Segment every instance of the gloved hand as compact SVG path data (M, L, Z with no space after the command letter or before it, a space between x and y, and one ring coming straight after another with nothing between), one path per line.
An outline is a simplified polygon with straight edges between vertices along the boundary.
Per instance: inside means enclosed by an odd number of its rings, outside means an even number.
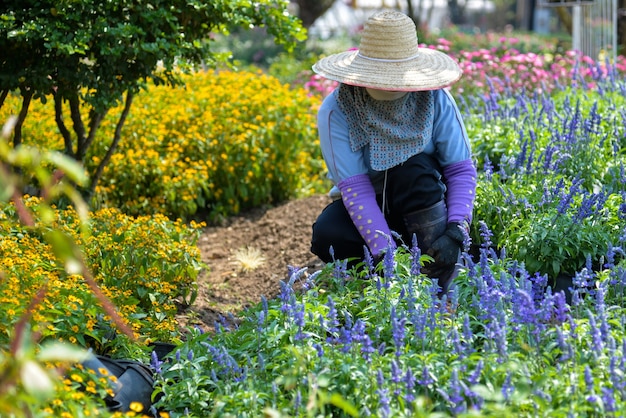
M448 223L444 234L433 242L427 252L427 254L434 258L435 263L442 265L450 265L455 264L459 256L459 252L462 248L465 237L462 230L463 224L455 222Z

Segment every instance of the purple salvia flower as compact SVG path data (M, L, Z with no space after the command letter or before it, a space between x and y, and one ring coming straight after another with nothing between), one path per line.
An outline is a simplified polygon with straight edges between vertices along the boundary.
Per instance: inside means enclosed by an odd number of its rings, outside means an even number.
M295 340L301 340L306 337L302 331L305 325L305 305L296 303L293 310L293 314L294 324L298 326L298 331L295 336Z
M569 318L569 326L570 324L569 331L570 338L574 341L578 339L577 331L578 327L578 326L574 317L570 315Z
M380 343L377 350L379 355L382 356L384 355L386 347L386 343L384 341Z
M463 339L467 346L466 350L469 352L473 352L472 346L471 346L474 339L474 335L471 328L470 322L470 318L468 313L465 313L463 321L463 329L462 327L463 333L462 331Z
M565 322L568 318L570 310L569 306L567 305L565 293L562 291L560 291L555 294L553 298L554 306L554 319L557 323L561 324Z
M338 330L339 322L337 318L337 312L334 301L329 294L328 299L327 306L329 309L327 316L327 324L328 328L327 331L331 333L335 333L339 331Z
M522 142L519 152L515 160L515 164L513 168L518 172L523 171L522 167L525 163L528 145L528 140L524 139L524 132L520 129L519 133L519 137L518 141Z
M413 325L415 339L425 342L426 340L426 331L427 313L423 309L421 305L418 305L411 313L411 321Z
M420 260L421 256L421 251L418 245L417 238L415 234L413 234L412 239L412 244L410 249L410 253L411 267L410 272L411 276L416 277L420 275L421 271L421 264Z
M261 310L258 315L257 326L257 330L260 334L263 331L266 317L265 316L265 311Z
M485 160L483 166L483 172L487 181L491 181L492 180L493 172L493 165L490 160L488 156L485 156Z
M395 253L392 248L388 247L387 251L385 251L383 258L383 272L385 280L383 287L388 289L390 286L391 280L393 280L395 276L395 270L396 266L395 257Z
M415 387L416 379L410 367L408 367L404 377L405 389L405 399L409 404L413 402L416 398L414 392Z
M324 356L324 350L322 346L318 343L314 343L313 346L317 352L318 357L321 358Z
M615 391L623 397L626 386L626 380L622 371L621 364L620 364L624 359L624 355L621 356L621 360L616 354L613 354L610 359L609 370L611 383ZM620 360L620 363L617 362Z
M547 275L542 275L536 272L535 275L531 277L531 281L532 285L531 289L532 291L532 298L536 306L538 307L542 305L543 299L544 294L547 287L548 279Z
M583 180L579 178L575 178L572 182L571 187L570 185L569 193L561 195L560 201L557 207L557 213L563 215L561 214L565 214L569 207L570 207L574 197L580 190L580 187L583 181Z
M377 384L378 388L376 391L379 396L379 411L381 417L389 417L391 413L390 408L390 399L388 395L388 391L385 386L385 380L381 369L378 369L377 378Z
M602 355L603 348L604 346L601 332L600 328L597 324L595 316L588 308L587 312L589 323L590 332L592 339L592 346L594 353L598 356Z
M595 207L596 208L602 207L604 198L602 193L600 194L593 194L585 192L582 199L581 203L576 212L572 217L573 222L577 224L586 218L591 216L596 213Z
M566 342L562 331L560 327L556 327L557 339L557 343L561 352L559 359L560 362L565 362L573 358L573 349L571 345Z
M592 372L589 366L590 365L585 365L584 372L584 379L586 387L588 392L593 392L594 388L594 380L592 374Z
M510 371L507 371L504 382L503 383L501 388L501 392L505 400L508 401L512 395L515 390L515 386L512 383L512 375Z
M348 270L348 260L335 260L333 264L334 265L333 272L333 277L340 283L344 284L349 277Z
M347 353L351 350L352 346L352 335L351 330L348 326L344 326L340 328L339 341L342 345L341 350L343 353Z
M467 411L467 408L463 394L464 392L463 386L460 381L458 375L458 371L455 367L452 371L450 380L449 385L449 392L448 396L449 400L452 405L451 409L453 414L457 415Z
M484 365L484 363L482 359L480 359L476 366L474 370L467 379L469 384L473 386L479 383Z
M150 364L152 368L157 374L161 374L162 373L162 369L161 367L164 361L160 361L156 352L157 351L152 351Z
M364 359L369 363L371 360L371 354L375 352L376 351L373 345L371 338L366 334L364 334L361 339L361 352Z
M361 342L363 338L366 334L366 325L364 321L359 318L355 322L352 328L353 341L357 342Z
M421 377L418 381L418 382L421 386L426 387L434 383L435 381L427 365L424 365L422 372Z
M365 279L369 280L370 279L372 278L375 270L375 267L373 258L367 246L364 246L364 260L366 268L366 274Z
M286 316L291 316L292 310L292 296L294 296L293 288L283 281L280 281L281 293L280 291L279 299L282 301L281 310Z
M293 266L289 265L288 268L288 279L289 277L288 284L289 286L293 286L295 284L296 280L299 280L307 269L306 267L300 268Z
M402 376L402 371L398 363L394 358L391 363L391 380L395 387L394 394L394 396L399 396L401 391L399 385L402 381L403 375Z
M302 405L302 396L300 390L296 390L296 395L294 399L294 416L298 416L299 415L299 411Z
M480 253L479 263L481 268L482 277L481 277L488 289L492 289L497 288L497 283L493 275L490 264L491 259L488 252L483 249Z
M602 391L601 397L603 402L604 410L608 412L613 412L617 411L617 408L615 398L615 394L614 389L608 386L601 387L601 393Z
M179 349L178 348L175 354L176 362L180 362L181 358L181 350Z
M463 345L461 342L459 334L457 329L456 328L452 328L449 334L449 338L455 354L461 358L461 359L465 357L465 354Z
M396 356L400 356L402 354L402 350L404 346L406 317L402 314L403 315L398 316L395 306L391 308L391 315L392 336L396 350Z
M601 337L603 341L607 341L607 339L610 335L610 327L608 323L607 312L606 314L605 294L606 290L605 285L602 285L597 288L596 295L596 316L600 321L599 330L600 328Z
M502 363L506 360L507 356L508 345L506 338L506 323L505 319L501 319L494 317L491 321L486 331L488 343L493 346L494 351L498 354L498 362Z
M551 395L545 392L540 389L535 389L533 392L534 395L540 398L546 402L548 404L552 402L552 398Z
M188 353L187 351L187 358L189 361L193 361L194 355L194 353L192 349L189 349Z
M515 296L512 301L513 319L513 330L517 332L520 330L520 325L534 326L536 322L535 314L536 308L531 296L525 290L517 289L515 293Z

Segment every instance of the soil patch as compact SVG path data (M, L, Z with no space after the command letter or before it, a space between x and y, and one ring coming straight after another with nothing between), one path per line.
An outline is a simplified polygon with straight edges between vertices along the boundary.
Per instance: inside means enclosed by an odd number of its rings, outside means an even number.
M259 208L228 219L223 225L206 227L198 242L203 261L208 265L208 269L200 274L198 281L198 297L193 304L180 312L178 320L181 326L198 326L207 331L213 331L215 322L223 318L235 317L244 309L260 302L262 296L268 299L276 297L280 290L280 281L287 278L289 266L315 269L321 265L319 259L310 252L311 227L318 215L330 201L328 195L317 195L310 197L293 200L275 207ZM248 260L260 257L264 260L256 267L247 269L239 260L243 257L237 253L249 253Z

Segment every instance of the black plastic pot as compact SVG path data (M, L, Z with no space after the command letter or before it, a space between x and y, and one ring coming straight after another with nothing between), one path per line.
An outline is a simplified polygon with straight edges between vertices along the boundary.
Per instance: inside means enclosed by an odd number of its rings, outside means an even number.
M150 346L155 353L159 361L164 361L165 357L169 354L177 347L175 344L159 342L155 342L150 345Z

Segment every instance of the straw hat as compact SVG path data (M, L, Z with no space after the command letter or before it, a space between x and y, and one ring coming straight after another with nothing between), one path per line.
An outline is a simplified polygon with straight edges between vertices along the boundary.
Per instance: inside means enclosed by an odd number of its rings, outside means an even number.
M418 48L418 41L415 24L406 14L391 10L385 10L376 13L367 20L363 29L359 49L336 54L323 58L313 66L313 71L326 78L346 84L383 90L408 91L434 90L451 85L461 77L462 73L457 63L449 56L439 51L425 48Z

